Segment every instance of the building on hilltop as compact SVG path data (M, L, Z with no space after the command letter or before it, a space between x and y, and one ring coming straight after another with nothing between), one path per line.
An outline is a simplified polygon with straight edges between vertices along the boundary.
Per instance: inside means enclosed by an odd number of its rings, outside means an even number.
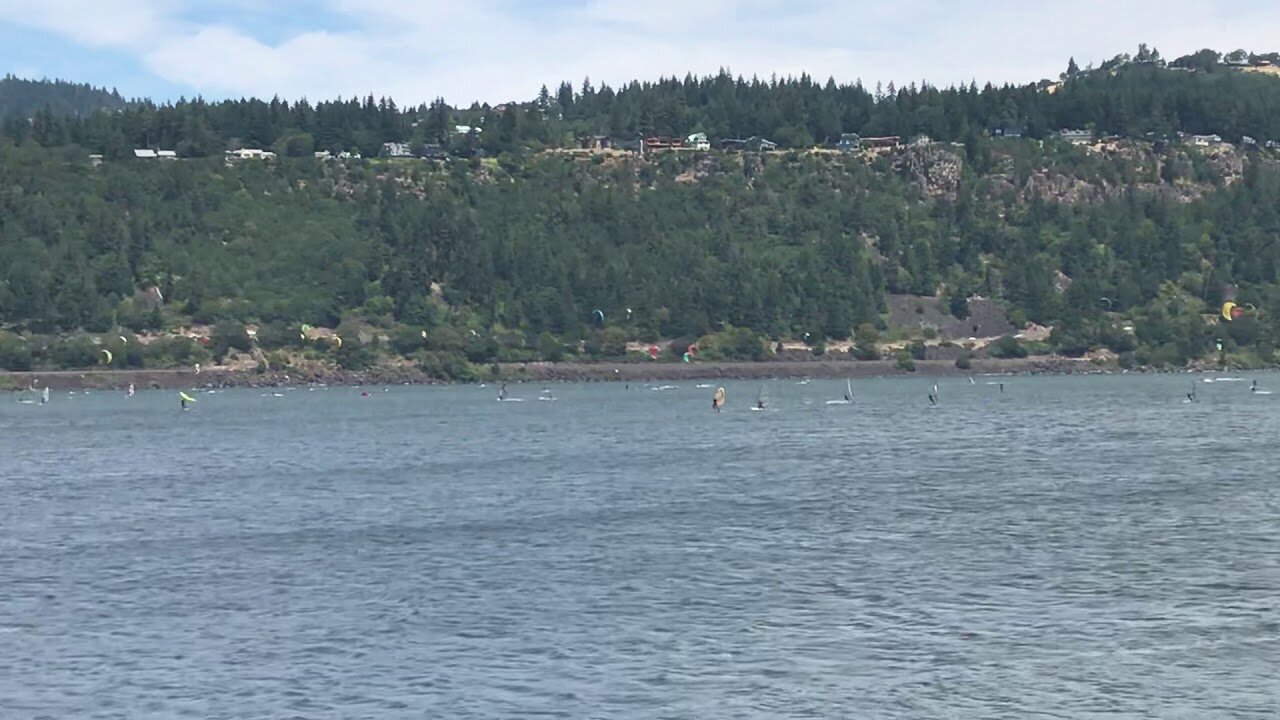
M757 136L753 136L746 139L730 138L720 140L720 146L722 150L736 152L765 152L772 151L777 149L777 144L767 139Z
M576 138L580 149L591 150L600 150L609 149L613 143L607 135L583 135Z
M133 150L135 159L159 159L176 160L178 157L175 151L169 150L158 150L147 148L137 148Z
M866 149L877 150L890 150L900 147L902 143L900 136L885 136L881 137L869 137L861 139L861 146Z
M1092 132L1087 130L1071 129L1061 129L1059 133L1060 138L1065 141L1072 144L1087 144L1092 142L1093 138Z
M679 138L675 138L668 136L650 136L644 138L643 142L644 150L648 151L655 150L669 150L680 149L684 147L684 140Z
M843 152L858 152L861 148L861 138L859 134L855 133L842 133L835 145L836 149Z
M688 136L685 141L685 146L690 149L697 151L710 151L711 145L706 134L701 132L697 132Z
M227 160L240 160L253 159L264 160L276 158L275 152L254 148L242 148L234 150L227 150L225 154Z
M1191 145L1201 147L1218 145L1223 142L1221 137L1215 133L1210 135L1191 135L1189 141Z
M394 142L387 142L382 144L381 155L386 157L395 158L410 158L414 156L412 149L408 143Z

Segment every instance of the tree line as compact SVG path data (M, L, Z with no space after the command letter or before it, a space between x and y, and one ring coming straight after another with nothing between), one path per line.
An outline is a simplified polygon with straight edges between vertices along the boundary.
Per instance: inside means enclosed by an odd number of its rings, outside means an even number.
M561 83L554 92L544 86L531 101L453 108L440 99L407 108L373 96L319 102L249 99L208 102L199 98L168 103L118 102L118 95L99 92L105 113L70 112L62 97L88 92L63 82L49 87L50 103L29 113L0 113L8 117L0 131L14 142L32 140L48 148L75 144L111 158L127 158L135 147L171 148L184 157L218 156L229 147L275 148L282 155L304 156L322 150L377 155L385 142L442 143L461 155L480 150L491 155L574 145L576 136L599 133L621 138L703 132L714 138L768 137L786 148L813 147L848 133L907 138L916 135L957 142L1008 130L1039 139L1066 128L1133 137L1181 132L1280 140L1280 85L1274 78L1226 67L1220 54L1208 49L1165 64L1156 50L1142 46L1134 59L1124 53L1094 69L1081 70L1072 59L1060 85L1043 81L1024 85L935 87L923 81L900 87L817 81L809 76L747 79L724 71L709 77L665 78L655 82L634 81L621 86ZM8 78L7 86L29 88L32 84ZM1268 60L1272 55L1247 55L1252 61ZM16 106L30 110L30 101Z

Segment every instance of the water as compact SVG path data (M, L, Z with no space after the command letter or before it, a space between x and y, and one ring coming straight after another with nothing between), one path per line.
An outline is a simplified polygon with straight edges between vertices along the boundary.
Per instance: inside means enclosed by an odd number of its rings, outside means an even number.
M537 402L541 385L511 386L523 403L496 403L496 388L339 389L199 394L196 409L182 414L174 392L57 394L47 407L0 402L0 716L7 718L1273 718L1280 703L1280 462L1280 396L1250 396L1247 383L1197 383L1199 403L1182 403L1190 377L1006 378L1003 395L988 377L941 381L941 406L928 408L929 379L858 381L855 408L824 404L843 395L844 382L769 382L770 409L752 412L759 384L729 382L726 412L710 412L711 389L606 385L554 386L555 402Z

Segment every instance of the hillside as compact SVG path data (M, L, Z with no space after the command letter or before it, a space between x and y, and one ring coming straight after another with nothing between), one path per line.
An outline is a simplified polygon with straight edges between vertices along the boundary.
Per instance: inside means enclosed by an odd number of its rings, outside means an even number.
M33 117L38 111L46 110L55 116L87 116L102 110L117 110L125 107L125 101L117 92L65 81L29 80L7 75L0 79L0 119L15 117L23 119Z
M1052 352L1114 358L1123 365L1180 365L1213 354L1220 339L1226 360L1253 365L1274 363L1278 311L1280 156L1261 138L1251 145L1187 136L1196 117L1178 115L1179 127L1148 136L1154 116L1129 113L1131 137L1092 133L1019 138L965 130L961 140L746 152L711 148L636 152L540 146L503 118L458 142L508 142L495 159L448 151L432 159L316 157L311 150L326 131L320 116L338 114L371 145L413 129L413 115L373 101L288 109L296 128L271 120L284 104L242 102L162 108L142 106L68 122L39 117L17 144L0 144L0 326L0 368L89 367L110 358L111 367L159 368L215 362L266 369L329 362L356 369L375 363L414 363L435 376L468 377L493 362L641 357L655 344L664 359L677 360L695 343L694 361L807 356L955 360ZM1226 70L1189 72L1130 62L1107 70L1080 71L1054 92L1006 89L1043 109L1050 97L1097 103L1099 118L1139 96L1131 84L1147 81L1150 97L1178 97L1243 128L1254 120L1212 104L1223 82L1258 82L1277 93L1280 80ZM172 122L184 111L220 120L204 127L203 147L229 143L218 133L274 138L281 157L236 159L190 153L193 124ZM119 148L131 133L169 133L187 160L138 159L75 140L112 127ZM873 119L911 99L901 93L872 100ZM1217 309L1230 298L1247 312L1231 323L1217 321ZM761 87L779 103L804 83ZM942 114L942 123L963 125L969 109ZM407 125L371 133L375 118ZM752 122L746 106L730 123ZM569 93L580 108L594 95ZM527 110L503 111L514 122Z

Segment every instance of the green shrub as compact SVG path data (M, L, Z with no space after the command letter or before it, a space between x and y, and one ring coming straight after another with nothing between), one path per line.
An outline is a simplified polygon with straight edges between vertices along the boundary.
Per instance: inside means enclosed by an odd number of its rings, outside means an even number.
M11 371L28 371L32 369L32 352L28 342L20 336L12 333L0 332L0 369Z
M1025 358L1029 353L1015 337L1006 335L991 343L988 347L988 352L992 357L1004 359L1013 358Z
M971 365L972 365L970 356L967 351L956 357L955 361L955 365L958 369L967 370L971 369Z
M916 366L915 361L909 353L905 351L899 351L896 355L896 367L901 370L912 372L916 371Z

